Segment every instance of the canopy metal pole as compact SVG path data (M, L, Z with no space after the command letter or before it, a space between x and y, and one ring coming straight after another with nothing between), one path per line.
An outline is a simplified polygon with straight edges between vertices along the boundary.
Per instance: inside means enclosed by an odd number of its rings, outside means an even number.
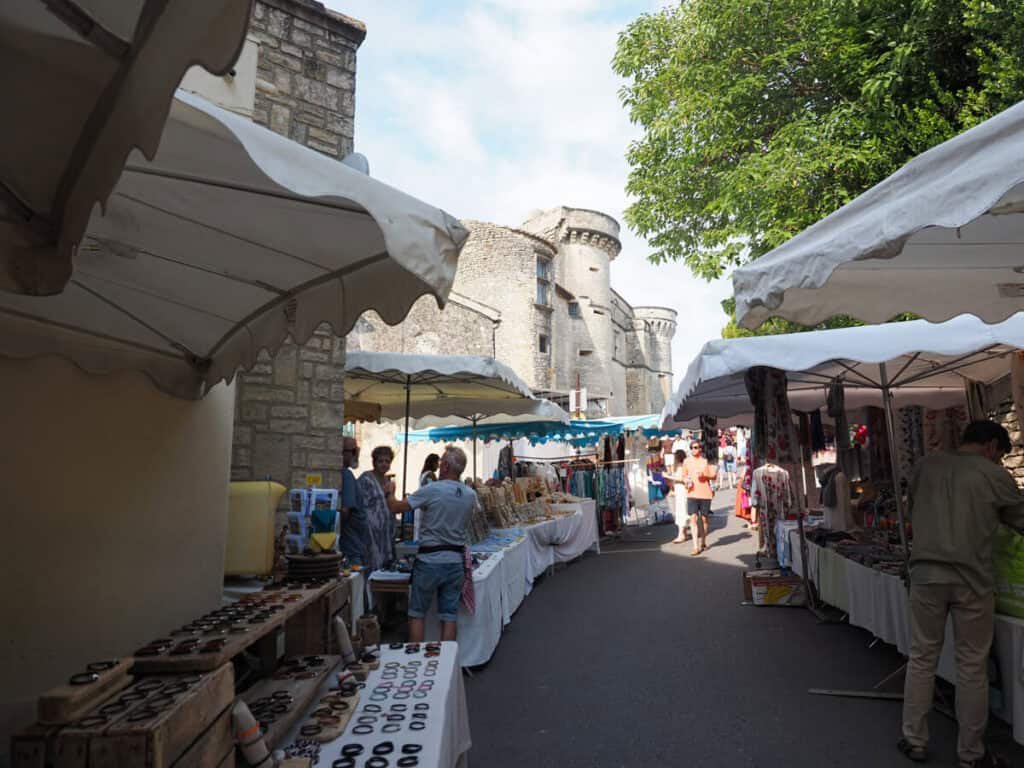
M403 473L402 492L403 500L406 496L406 490L408 470L409 440L408 441L409 432L411 388L411 377L406 376L406 393L404 423L404 428L405 436L403 458Z
M478 417L473 417L472 421L473 435L473 479L476 480L477 474L477 433L476 426L477 428Z
M894 493L896 501L900 540L903 551L904 563L907 564L909 560L909 550L907 545L905 525L905 513L901 489L901 480L896 452L895 424L886 366L884 362L879 364L879 370L889 448L890 463L894 487Z

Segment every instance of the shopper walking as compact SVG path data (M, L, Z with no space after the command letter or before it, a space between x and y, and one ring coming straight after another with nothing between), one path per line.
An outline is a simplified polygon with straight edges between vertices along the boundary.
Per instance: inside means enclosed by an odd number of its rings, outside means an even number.
M920 462L910 485L914 539L910 563L911 648L906 674L900 751L913 761L928 760L928 714L932 706L935 673L943 644L947 616L952 614L957 670L956 713L959 726L958 751L960 765L969 768L1005 765L985 748L984 738L989 710L987 664L993 636L994 609L993 538L1000 521L1024 533L1024 498L1000 460L1012 448L1006 429L992 421L975 421L966 428L959 451L929 456Z
M668 477L672 486L671 494L673 501L673 514L678 530L676 538L671 543L684 543L688 540L689 518L687 507L687 496L685 479L683 473L683 467L686 457L685 450L679 449L674 451L673 458L673 472Z
M439 481L428 484L402 501L391 500L391 510L396 513L403 513L413 508L421 510L419 548L414 564L410 585L408 616L410 642L421 642L424 635L424 618L433 600L437 598L442 640L456 640L458 607L465 578L472 578L465 565L466 527L476 501L476 495L472 488L459 481L467 461L465 453L459 448L448 446L440 459Z
M699 441L693 440L690 445L690 454L683 463L683 482L687 495L687 511L689 515L691 532L694 538L694 555L698 555L707 549L707 535L710 519L713 494L711 483L717 473L717 467L709 463L702 455L702 447Z
M722 487L727 487L730 489L735 489L737 481L736 466L737 455L736 448L731 439L727 439L726 445L722 450L722 460L724 475L722 478Z

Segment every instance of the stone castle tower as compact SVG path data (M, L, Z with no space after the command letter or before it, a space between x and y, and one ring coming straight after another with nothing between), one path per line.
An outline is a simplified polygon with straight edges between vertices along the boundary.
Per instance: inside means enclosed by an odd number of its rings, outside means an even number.
M601 211L564 207L532 212L519 228L478 221L463 221L471 234L461 254L454 287L446 310L440 312L432 300L421 298L403 323L390 328L370 313L349 340L349 349L447 354L492 355L513 368L535 392L568 408L570 395L578 382L587 392L589 417L637 415L660 412L672 386L671 341L676 329L676 311L661 307L633 307L611 287L610 266L621 250L618 221Z

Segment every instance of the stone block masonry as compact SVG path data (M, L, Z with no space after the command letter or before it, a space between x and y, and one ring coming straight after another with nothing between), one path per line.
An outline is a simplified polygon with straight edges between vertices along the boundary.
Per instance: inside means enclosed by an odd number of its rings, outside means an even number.
M320 3L313 0L260 0L255 4L249 32L260 41L254 120L298 142L339 159L352 152L354 131L356 52L365 36L365 27L359 22L328 10Z
M303 345L287 341L273 357L264 350L252 370L238 377L231 480L273 480L289 487L304 487L307 473L321 474L324 487L339 488L340 482L342 428L344 421L343 391L346 339L335 336L325 324ZM329 10L315 0L256 0L249 32L260 42L254 120L291 139L338 160L352 152L355 99L356 52L367 32L362 23ZM277 521L278 528L284 524L286 505L282 502Z

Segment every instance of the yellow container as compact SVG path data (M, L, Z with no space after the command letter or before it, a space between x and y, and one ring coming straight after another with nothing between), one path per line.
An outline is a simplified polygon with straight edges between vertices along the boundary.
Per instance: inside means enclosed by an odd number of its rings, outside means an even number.
M275 516L279 501L286 490L283 485L270 481L230 482L228 525L225 564L225 575L267 575L273 570L275 533Z

